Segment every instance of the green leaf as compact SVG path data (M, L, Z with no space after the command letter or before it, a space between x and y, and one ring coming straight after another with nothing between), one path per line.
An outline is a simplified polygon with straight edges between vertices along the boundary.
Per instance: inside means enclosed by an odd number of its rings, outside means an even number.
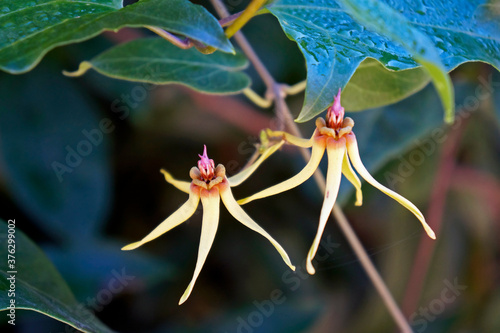
M402 15L384 3L378 0L336 0L347 10L345 11L359 23L372 31L377 32L402 46L418 62L426 69L432 78L440 96L445 110L445 121L452 122L454 118L454 102L453 89L451 80L442 63L437 49L432 43L429 37L415 27Z
M426 71L422 68L416 68L407 70L395 71L388 70L379 61L368 58L359 65L354 74L342 92L342 104L348 111L359 111L371 108L378 107L397 102L417 92L426 86L430 82L430 78Z
M87 299L88 295L97 295L103 285L107 285L114 277L113 272L126 276L125 283L136 284L139 279L141 284L153 287L171 280L179 272L173 265L165 260L165 256L154 256L144 251L131 251L126 253L120 249L127 243L113 240L108 238L104 239L94 239L77 247L64 248L60 247L44 247L46 252L79 299ZM102 305L93 309L98 311ZM92 307L96 304L87 304ZM127 286L123 284L124 289Z
M339 88L344 88L361 62L369 57L377 60L389 69L397 71L419 67L417 60L425 62L426 66L431 68L430 76L442 75L439 68L435 68L436 58L431 63L425 56L429 47L436 48L444 68L448 71L467 61L485 61L500 69L500 18L497 10L492 10L488 0L459 0L454 2L452 11L448 2L407 0L399 1L383 1L402 16L398 15L399 21L403 21L403 15L409 32L420 31L411 38L417 38L416 46L428 39L432 45L425 48L424 55L413 57L401 44L401 38L395 41L392 33L387 37L371 30L356 21L334 0L277 0L268 6L269 11L277 17L284 31L290 39L296 41L305 58L308 72L306 94L304 104L297 121L307 121L320 113L332 104L334 96ZM400 29L389 18L384 22L388 27L383 29L378 25L378 30L388 34L395 29ZM442 87L437 87L439 91L445 92L447 83ZM364 19L376 14L365 13ZM422 40L418 40L419 36L427 36ZM434 82L447 82L447 80L438 80ZM410 49L414 46L410 44L406 47ZM452 109L448 103L445 108ZM431 60L436 55L430 54ZM359 99L365 98L360 94Z
M97 113L98 108L87 95L81 93L74 80L61 76L59 70L46 66L50 63L47 62L28 75L16 76L0 73L0 99L2 103L2 109L0 113L0 148L6 184L13 199L21 209L49 235L58 241L73 245L88 240L100 232L109 208L111 181L111 170L109 158L109 137L116 125L108 118Z
M91 68L104 75L120 79L158 84L179 83L200 91L217 94L237 93L246 88L250 83L249 77L241 71L248 65L245 57L241 55L234 55L218 52L208 55L204 55L193 49L183 50L178 48L161 38L144 38L119 45L105 52L88 62L86 61L81 63L78 71L65 74L71 76L78 76L82 75Z
M177 34L185 36L226 52L234 52L233 47L225 36L218 22L204 7L192 4L189 0L168 0L168 3L162 0L143 0L122 9L122 0L91 0L83 1L61 0L3 0L0 6L0 35L6 36L0 40L0 69L13 73L21 73L31 70L48 51L58 46L89 39L106 30L116 31L124 27L132 27L155 26Z
M5 221L0 220L0 255L5 261L0 270L0 311L12 311L9 307L11 300L15 300L15 309L32 310L46 315L69 325L84 332L112 332L81 304L77 302L66 283L39 247L35 244L20 230L19 221L12 224L9 219L9 225L15 225L15 229L9 228ZM8 254L15 256L14 268L6 267ZM9 235L14 235L15 247L8 247ZM15 295L9 296L9 290L14 289ZM15 279L6 280L14 275ZM7 252L10 250L15 249L15 252ZM8 230L15 230L14 234ZM12 281L15 281L13 289Z

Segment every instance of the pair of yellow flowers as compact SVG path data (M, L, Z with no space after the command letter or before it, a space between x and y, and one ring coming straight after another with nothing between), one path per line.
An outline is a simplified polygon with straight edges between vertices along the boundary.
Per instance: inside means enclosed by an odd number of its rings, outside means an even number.
M310 139L299 138L285 132L267 130L268 137L282 138L280 142L265 149L255 163L232 177L226 177L224 165L219 164L216 168L213 160L208 158L205 146L203 155L199 155L198 167L193 167L190 171L191 182L175 180L166 170L161 170L167 182L189 195L189 200L140 241L125 246L121 250L132 250L156 238L187 220L193 215L201 199L203 210L202 227L198 257L193 277L178 304L185 302L190 295L211 247L218 227L220 198L229 211L238 221L267 238L279 252L285 262L291 269L295 270L287 254L280 244L246 214L240 205L289 190L299 185L311 177L319 165L326 149L328 160L325 197L321 211L318 230L307 256L306 265L307 271L311 274L316 273L311 261L315 256L326 224L337 197L342 173L356 187L356 205L362 205L361 182L352 167L351 163L359 174L369 183L397 201L413 213L421 222L429 237L435 240L435 234L427 224L423 215L411 202L377 182L366 169L361 161L355 135L352 131L355 122L349 117L344 118L344 109L340 103L340 90L333 103L327 111L326 120L320 117L316 121L316 129ZM282 146L284 142L306 148L312 147L311 159L298 174L291 178L237 202L229 188L240 185L259 167L261 163Z

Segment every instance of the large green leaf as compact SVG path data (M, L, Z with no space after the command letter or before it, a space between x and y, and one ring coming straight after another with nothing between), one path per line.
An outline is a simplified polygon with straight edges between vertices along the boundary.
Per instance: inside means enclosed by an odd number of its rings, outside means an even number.
M430 82L430 78L426 71L420 67L408 70L394 71L387 70L379 61L368 58L359 65L354 74L342 92L342 104L348 111L359 111L371 108L383 106L389 103L393 103L405 98L415 93L423 88Z
M86 309L84 305L77 302L66 283L52 264L38 246L31 241L20 229L19 221L14 221L16 224L8 223L15 226L15 233L9 233L8 225L0 219L0 254L4 261L0 269L0 311L11 311L9 307L11 300L15 300L15 309L20 309L36 311L63 322L84 332L113 332L105 326L91 313ZM8 254L15 256L15 262L10 262L13 266L7 267ZM14 235L14 247L9 247L9 234ZM11 289L15 290L14 294L8 295ZM10 286L14 280L14 288Z
M222 29L216 19L202 6L196 5L187 0L143 0L122 9L122 0L91 0L83 1L61 0L2 0L0 7L0 35L5 37L0 38L0 69L13 73L21 73L32 69L48 51L58 46L85 40L95 36L105 30L112 30L116 31L126 26L131 27L154 26L188 37L227 52L233 52L233 48L225 36Z
M305 102L297 121L307 121L321 112L330 105L338 88L346 85L360 63L368 57L376 59L390 70L412 69L419 66L415 59L423 61L418 56L414 58L401 44L405 41L391 39L399 28L390 18L383 21L387 28L382 29L380 21L373 23L368 27L355 21L335 0L277 0L268 6L269 11L277 17L283 29L289 38L296 41L306 60L308 72ZM418 30L420 35L426 35L438 52L445 69L449 71L465 61L482 61L490 63L498 69L500 65L500 15L497 10L492 10L493 4L485 0L459 0L454 2L451 10L448 2L434 1L416 1L412 0L394 1L383 1L402 15L413 31ZM376 30L388 35L388 38L367 28L373 28L374 23L379 28ZM370 14L365 12L365 21ZM365 98L360 94L359 99ZM411 50L412 45L406 47ZM404 19L400 17L399 22Z
M454 97L451 79L447 73L442 63L437 49L432 43L429 37L414 26L402 15L383 2L376 0L337 0L351 17L371 31L377 32L400 45L411 54L411 56L425 68L431 76L441 98L445 111L445 118L448 122L452 122L454 118Z
M119 45L105 52L88 62L82 62L78 71L66 75L75 76L83 75L88 69L93 68L101 74L120 79L158 84L179 83L204 92L217 94L232 93L240 92L250 84L249 76L240 71L247 66L247 59L241 55L234 55L218 52L208 55L204 55L193 49L183 50L176 47L161 38L144 38Z
M5 183L14 200L21 209L48 234L56 240L70 244L85 242L100 232L109 208L111 181L111 170L109 158L109 138L116 125L108 118L98 114L96 104L91 101L87 95L81 93L74 81L61 75L57 68L50 68L47 61L28 75L16 76L0 73L0 98L2 105L0 116L0 147Z

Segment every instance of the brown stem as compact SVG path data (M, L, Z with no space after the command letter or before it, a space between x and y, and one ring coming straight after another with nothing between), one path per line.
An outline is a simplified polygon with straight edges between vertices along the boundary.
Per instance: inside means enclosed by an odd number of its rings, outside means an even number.
M219 25L220 23L221 27L225 27L230 25L239 17L240 17L243 12L243 11L221 18L219 21Z
M235 39L240 46L242 50L247 56L250 61L264 82L269 92L273 92L273 87L276 82L265 66L261 61L251 46L242 33L239 30L234 36ZM218 14L221 18L225 18L229 16L229 13L222 2L219 0L211 0L211 2Z
M386 285L367 254L342 211L336 204L333 209L333 214L338 221L340 227L345 236L358 257L363 267L382 298L392 316L402 332L411 332L411 328L402 313ZM268 71L244 36L241 32L237 32L234 37L255 68L267 87L269 97L275 99L277 117L280 123L279 127L283 126L287 126L293 135L302 137L299 128L293 120L291 113L285 101L286 94L284 90L285 86L277 83ZM225 17L229 14L220 0L210 0L218 13L221 17ZM314 177L321 191L324 193L326 185L325 178L321 171L317 170L314 175ZM307 162L310 157L310 152L306 149L299 150Z
M173 34L160 28L152 26L144 26L148 29L163 38L170 42L174 45L182 49L188 49L194 46L196 42L188 38L180 38ZM222 28L223 27L230 25L240 17L243 12L239 12L228 16L218 21ZM202 45L200 42L200 46Z
M466 122L464 119L458 127L450 131L448 139L443 145L438 167L435 177L434 186L431 195L430 202L426 216L427 221L429 225L435 232L439 236L442 225L446 199L446 195L450 186L455 165L455 157ZM414 260L402 305L403 310L406 316L410 316L414 312L417 307L423 287L435 249L436 241L430 239L423 233L420 238L415 259Z
M239 31L257 12L264 4L267 0L251 0L242 14L233 24L226 29L225 33L228 38L232 37L235 33Z
M474 193L477 196L487 205L491 213L493 221L497 221L497 227L500 227L500 181L492 175L486 172L467 167L456 167L453 174L451 186L454 189L462 190Z
M146 26L144 27L155 33L161 37L172 43L174 45L182 49L188 49L192 47L193 45L192 41L187 38L181 39L178 37L160 28L155 27L151 26Z

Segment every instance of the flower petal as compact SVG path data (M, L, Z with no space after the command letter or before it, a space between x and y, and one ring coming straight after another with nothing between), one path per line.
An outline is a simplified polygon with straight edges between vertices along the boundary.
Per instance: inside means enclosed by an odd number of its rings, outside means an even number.
M287 142L293 145L304 148L308 148L312 146L313 146L314 140L314 135L309 139L300 138L283 131L275 131L267 130L267 135L271 137L280 137Z
M228 178L228 181L231 187L234 187L239 185L249 177L263 162L283 145L285 141L282 141L270 147L265 150L261 155L252 165L233 176Z
M355 205L357 206L361 206L362 204L363 199L361 187L361 182L360 180L352 168L348 158L347 151L345 151L345 153L342 165L342 172L346 178L350 181L355 188L356 190L356 200Z
M319 164L324 153L325 149L325 144L324 140L315 140L312 148L312 152L311 157L309 161L305 167L296 175L276 185L272 186L244 199L238 200L238 204L242 205L252 201L258 199L266 197L280 193L291 189L299 185L304 182L313 175Z
M172 175L165 170L161 168L160 172L163 173L166 181L171 184L178 189L186 193L189 193L190 191L190 187L191 183L190 182L182 181L177 180L172 177Z
M166 219L151 232L140 241L132 243L123 247L122 250L131 250L135 249L148 242L158 237L177 226L186 220L193 215L198 205L200 197L198 193L190 192L189 200L185 203L176 211Z
M420 221L424 229L430 238L435 239L436 237L434 232L426 222L424 217L417 207L408 200L400 195L378 183L365 168L361 160L357 143L354 133L350 133L352 134L347 135L347 150L351 161L353 165L356 170L366 181L398 202L413 213Z
M317 252L323 232L337 197L340 185L342 172L342 166L346 150L346 140L342 136L338 141L330 137L327 141L328 168L326 180L326 187L324 200L320 216L318 230L312 245L308 253L306 261L306 267L309 274L315 274L315 270L312 264L312 261Z
M179 301L179 305L185 302L192 292L195 282L201 271L214 240L218 225L220 209L220 197L216 187L209 192L207 191L201 195L201 199L203 207L203 214L201 235L197 261L193 278ZM208 196L204 194L208 192Z
M280 254L282 258L285 262L291 269L295 271L295 266L293 266L287 254L280 244L272 238L269 234L247 215L245 211L240 207L234 198L229 186L223 184L220 188L220 193L222 200L224 204L228 210L239 222L268 239L277 250Z

